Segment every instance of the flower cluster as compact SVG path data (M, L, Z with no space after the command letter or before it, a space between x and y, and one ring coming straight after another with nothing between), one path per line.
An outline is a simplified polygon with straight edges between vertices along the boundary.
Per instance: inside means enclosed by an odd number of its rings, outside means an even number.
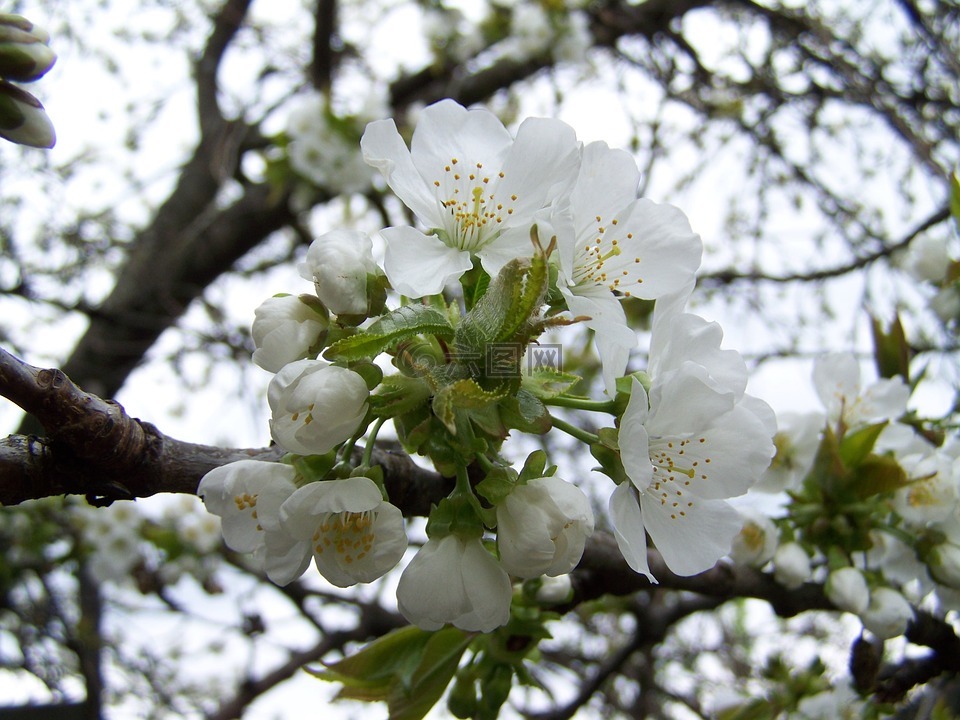
M0 13L0 137L18 144L41 148L52 148L56 141L54 128L41 103L30 93L12 83L37 81L52 68L56 60L56 55L49 46L50 37L47 31L19 15Z
M559 580L577 566L596 522L584 485L550 465L543 450L530 454L516 470L504 447L511 434L561 431L588 445L603 475L614 481L608 504L618 544L631 567L656 582L647 559L648 536L671 572L685 576L705 571L729 552L743 519L726 501L756 484L774 455L775 420L769 406L745 393L747 369L738 352L721 349L722 329L685 309L701 257L701 242L680 210L637 197L639 173L631 155L598 142L582 145L571 127L555 119L529 118L512 135L492 113L445 100L422 110L409 147L392 119L371 122L360 140L362 155L419 222L383 228L376 240L355 230L335 230L314 240L299 270L314 292L270 298L256 311L254 362L274 374L268 390L271 437L287 454L281 462L240 461L210 471L199 488L208 509L223 518L223 536L231 549L254 555L274 582L291 583L313 561L321 575L338 587L373 581L399 564L408 546L401 510L392 505L373 451L379 430L389 420L406 452L427 457L441 474L456 479L453 491L434 506L426 526L427 539L402 570L397 589L398 608L407 619L429 631L450 624L470 632L488 632L509 622L515 605L514 581L530 580L549 589L534 597L565 598L571 585ZM545 330L569 326L593 331L604 395L598 400L573 392L590 384L556 365L528 362ZM657 301L646 371L626 373L639 338L622 305L633 298ZM606 415L598 434L577 425L566 410ZM383 244L382 265L373 259L376 244Z
M789 500L780 519L749 517L734 544L733 559L761 568L772 560L775 579L790 589L809 581L823 582L828 599L839 609L857 615L866 629L881 639L902 635L915 615L914 606L937 607L941 612L958 607L960 584L960 447L955 438L936 444L907 413L909 386L899 374L863 386L859 362L849 352L820 356L813 365L813 384L824 411L785 417L776 436L777 456L756 489L788 493Z

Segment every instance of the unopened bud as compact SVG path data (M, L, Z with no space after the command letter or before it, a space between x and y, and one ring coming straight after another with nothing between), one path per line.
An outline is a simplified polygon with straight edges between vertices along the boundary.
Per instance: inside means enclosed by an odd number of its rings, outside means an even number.
M939 583L953 589L960 589L960 546L950 543L943 543L933 547L926 559L927 566L932 577Z
M555 577L543 576L536 581L540 584L535 593L535 598L538 602L546 604L557 604L567 602L571 599L573 590L570 575L564 574Z
M852 567L845 567L832 572L828 577L825 587L825 592L832 603L839 609L859 615L867 609L870 599L869 588L863 575L860 571Z
M888 639L902 635L906 630L908 623L914 618L914 612L908 601L898 592L890 588L883 587L873 590L868 608L860 617L864 627L880 639Z
M14 85L0 80L0 136L14 143L40 148L52 148L56 141L55 130L41 103L29 93Z
M28 82L37 80L52 68L56 60L56 55L48 45L49 35L44 29L34 25L27 19L17 15L0 14L0 77L9 80Z
M794 589L798 588L811 577L812 573L810 559L805 550L798 543L792 542L780 546L773 557L774 567L774 577L780 584L789 589Z

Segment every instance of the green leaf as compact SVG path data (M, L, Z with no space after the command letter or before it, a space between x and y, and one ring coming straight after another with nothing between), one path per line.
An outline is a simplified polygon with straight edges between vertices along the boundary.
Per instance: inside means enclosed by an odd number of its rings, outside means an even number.
M547 370L535 372L522 377L521 386L532 395L542 399L550 399L567 392L580 380L579 376L569 373Z
M392 417L410 412L426 403L432 391L430 387L424 380L403 375L391 375L384 378L377 392L370 396L369 401L372 412L379 417Z
M453 435L457 435L456 410L482 409L494 404L504 396L502 392L484 390L471 378L456 381L439 389L436 393L433 400L433 412Z
M900 375L909 385L910 379L909 368L910 350L900 318L897 314L890 325L889 331L885 331L878 319L871 317L871 327L874 345L874 357L879 376L883 378L890 378Z
M454 331L445 314L435 308L425 305L413 304L401 307L385 315L358 334L339 340L331 345L323 355L330 360L357 360L367 358L372 358L401 341L422 334L430 334L441 337L453 337Z
M839 445L839 456L845 467L853 469L859 466L872 452L878 438L888 423L886 421L867 426L845 436Z
M369 701L387 700L391 694L393 686L402 678L411 678L420 662L431 634L414 626L408 626L390 632L366 646L355 654L330 665L324 670L307 668L308 672L321 680L339 682L343 686L336 697Z
M893 492L907 486L910 482L904 470L893 456L886 456L870 455L859 464L854 473L853 482L857 495L863 499L886 493Z
M529 454L519 475L519 481L524 482L533 479L544 477L548 459L546 453L542 450L536 450Z
M546 434L552 427L552 419L547 408L537 397L522 388L515 396L504 398L500 404L500 415L504 424L508 427L530 434Z
M455 628L447 627L432 634L427 642L419 662L412 675L407 681L394 684L388 702L389 720L421 720L438 701L449 684L457 669L462 656L474 637Z
M498 465L490 470L485 477L475 488L476 492L492 505L500 505L517 486L517 473L510 467Z
M458 326L454 339L458 352L470 356L485 357L487 345L491 343L517 343L524 346L531 338L533 319L539 316L547 289L549 274L546 256L539 248L532 258L516 258L505 265L491 282L487 290Z

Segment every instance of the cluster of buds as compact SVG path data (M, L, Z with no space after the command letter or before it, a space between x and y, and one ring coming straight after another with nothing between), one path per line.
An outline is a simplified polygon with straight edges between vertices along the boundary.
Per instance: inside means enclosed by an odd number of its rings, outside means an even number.
M12 82L34 82L48 72L56 62L56 56L49 46L49 34L22 16L11 14L0 14L0 136L13 143L41 148L52 148L56 141L54 128L41 103L31 94Z

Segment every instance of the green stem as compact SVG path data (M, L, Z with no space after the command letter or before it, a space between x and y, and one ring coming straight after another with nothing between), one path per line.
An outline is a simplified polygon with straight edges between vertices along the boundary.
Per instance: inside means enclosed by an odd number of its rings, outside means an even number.
M558 429L589 445L599 442L599 437L596 435L554 416L552 416L552 426Z
M373 424L362 456L362 465L366 467L370 467L372 462L372 455L378 433L386 420L384 417L378 417Z
M570 408L574 409L608 413L612 415L616 414L615 404L613 400L608 400L600 401L586 398L560 395L552 398L541 400L545 405Z
M453 493L450 495L461 495L469 497L473 497L473 491L469 479L466 466L461 465L457 465L456 470L456 484Z

